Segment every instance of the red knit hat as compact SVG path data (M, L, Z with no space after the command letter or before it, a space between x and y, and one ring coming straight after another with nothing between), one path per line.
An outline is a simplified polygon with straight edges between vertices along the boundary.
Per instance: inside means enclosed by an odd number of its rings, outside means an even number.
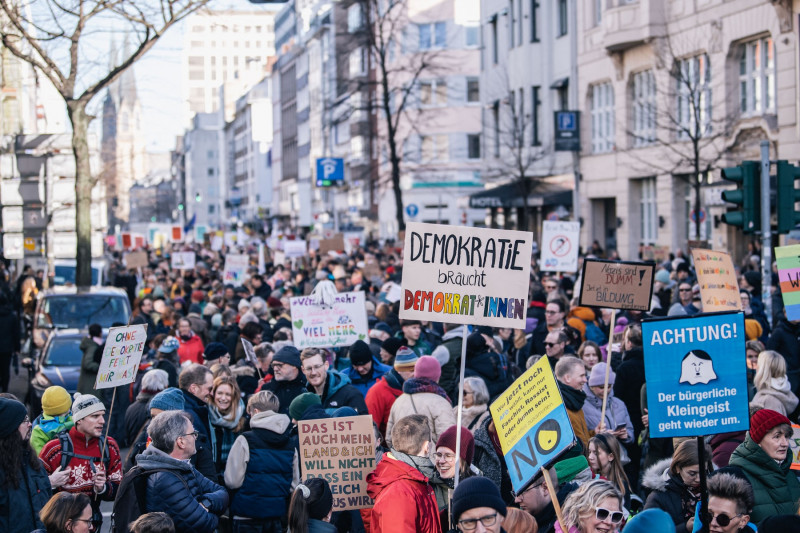
M441 367L437 359L431 356L423 356L418 359L414 368L414 378L427 378L432 380L438 382L441 376Z
M468 464L472 464L474 453L474 439L470 430L462 426L461 429L461 459ZM456 443L457 435L456 431L458 426L454 425L447 429L439 438L436 444L436 448L445 447L454 451L456 450Z
M773 410L767 409L761 409L752 415L750 422L750 428L749 433L754 442L760 443L766 434L775 427L782 424L792 425L790 420L785 416Z

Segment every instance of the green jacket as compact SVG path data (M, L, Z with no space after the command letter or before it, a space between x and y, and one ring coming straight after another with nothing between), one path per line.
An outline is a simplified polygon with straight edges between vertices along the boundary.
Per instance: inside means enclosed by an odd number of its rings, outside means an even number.
M756 443L752 439L748 433L744 442L737 447L731 457L730 466L740 467L744 472L753 487L755 502L750 518L753 523L759 523L764 519L772 515L795 514L797 510L797 503L800 498L800 482L794 472L790 470L791 462L791 454L787 454L786 459L780 464L768 456L766 452Z
M81 370L76 391L83 394L96 394L94 387L100 363L95 361L95 353L99 345L89 337L86 337L81 341L80 348L83 353L81 364Z
M57 434L63 430L69 430L75 425L70 412L65 415L54 417L42 414L34 421L31 435L30 442L37 455L40 453L45 444L56 437Z

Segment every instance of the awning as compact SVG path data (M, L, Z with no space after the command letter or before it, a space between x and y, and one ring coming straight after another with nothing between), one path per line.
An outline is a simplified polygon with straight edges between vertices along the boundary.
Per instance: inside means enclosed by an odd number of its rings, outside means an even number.
M569 77L564 77L554 81L550 86L550 89L559 89L567 87L569 84Z
M508 183L491 189L480 191L469 196L469 208L510 208L525 207L519 183ZM538 183L533 185L533 189L528 196L527 207L550 206L563 205L568 206L572 205L572 190L548 183Z

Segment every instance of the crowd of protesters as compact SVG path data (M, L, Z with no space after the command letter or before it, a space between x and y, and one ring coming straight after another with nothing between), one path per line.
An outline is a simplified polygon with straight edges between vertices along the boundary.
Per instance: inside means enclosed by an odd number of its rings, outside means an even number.
M703 309L691 262L681 253L657 264L651 310L620 312L612 325L610 310L580 306L575 295L581 283L579 276L542 274L533 259L525 329L495 328L401 320L396 295L402 276L402 248L397 242L358 247L351 253L314 254L281 265L266 261L259 272L255 246L247 249L253 265L243 285L223 283L224 254L196 245L197 267L189 272L169 269L169 255L149 251L149 266L131 271L115 261L112 281L127 292L134 310L131 324L147 324L147 348L135 383L117 388L113 408L108 392L94 390L98 356L104 345L102 328L87 323L78 393L71 397L62 387L49 387L42 398L42 414L31 422L26 407L6 392L0 402L0 532L83 532L98 529L104 520L99 503L114 500L117 520L135 532L341 532L434 533L450 531L601 533L697 531L704 521L715 531L800 531L800 482L791 467L792 422L797 420L800 389L800 321L790 321L783 314L776 275L770 280L773 318L766 317L760 274L749 257L738 272L746 320L748 385L751 402L750 430L708 437L701 455L697 439L661 439L649 437L641 322L648 317L697 315ZM551 364L578 443L521 489L514 491L489 405L524 371L546 354ZM376 434L376 468L367 478L372 509L334 512L331 488L324 479L304 479L299 463L298 420L370 414ZM310 294L324 284L338 291L365 291L369 330L367 339L339 349L297 348L293 343L290 297ZM19 313L40 281L28 269L16 283L19 296L6 279L0 290L0 327L8 327L12 355L20 349ZM466 353L461 429L457 425L462 342ZM10 359L0 352L0 386L7 391ZM707 476L707 513L699 513L701 469ZM243 340L253 344L255 357L249 356ZM604 257L596 242L590 254Z

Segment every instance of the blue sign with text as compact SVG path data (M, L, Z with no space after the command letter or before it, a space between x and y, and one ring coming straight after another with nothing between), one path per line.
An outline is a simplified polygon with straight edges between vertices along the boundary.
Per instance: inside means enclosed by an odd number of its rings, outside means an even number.
M703 436L749 429L749 416L746 371L744 315L740 312L643 321L642 327L650 434L653 438Z
M344 166L344 158L332 158L318 158L316 164L316 181L317 187L330 187L344 182L345 173Z

